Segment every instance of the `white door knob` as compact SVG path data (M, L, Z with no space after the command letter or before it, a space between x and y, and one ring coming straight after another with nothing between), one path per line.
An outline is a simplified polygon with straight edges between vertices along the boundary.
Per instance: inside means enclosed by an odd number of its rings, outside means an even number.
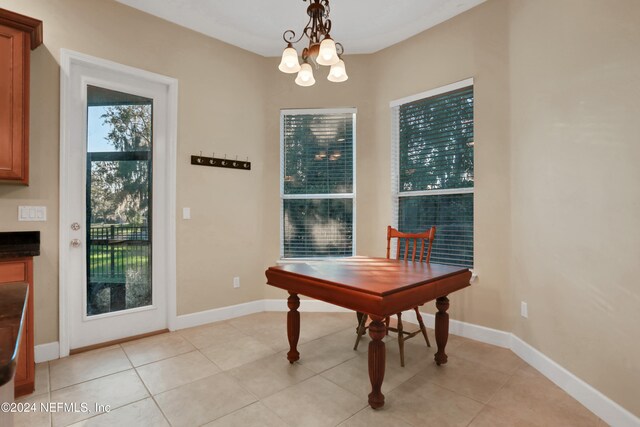
M70 243L71 247L76 248L80 247L81 245L81 240L79 239L72 239Z

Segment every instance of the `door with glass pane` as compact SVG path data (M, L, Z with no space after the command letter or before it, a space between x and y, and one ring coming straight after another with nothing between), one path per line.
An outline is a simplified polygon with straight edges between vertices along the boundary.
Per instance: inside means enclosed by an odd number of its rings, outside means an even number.
M159 250L154 229L156 222L165 221L162 206L166 205L155 193L163 194L161 186L167 183L157 182L154 175L157 146L165 141L166 87L142 77L121 74L116 71L83 65L74 68L72 63L68 95L77 100L66 114L73 114L68 131L69 151L63 155L68 166L66 172L66 192L69 196L66 217L71 218L67 268L69 313L69 348L73 349L159 330L166 328L166 287L161 274L154 274L163 263L163 251Z

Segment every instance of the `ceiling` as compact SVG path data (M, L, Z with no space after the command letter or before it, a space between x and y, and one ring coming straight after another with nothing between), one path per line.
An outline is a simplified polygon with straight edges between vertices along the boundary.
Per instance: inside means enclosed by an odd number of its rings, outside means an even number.
M279 56L286 45L281 36L285 30L292 29L299 35L308 18L306 11L309 2L302 0L144 0L116 0L119 2L231 44L264 56ZM344 45L345 54L372 53L406 39L455 16L485 1L481 0L331 0L332 38Z

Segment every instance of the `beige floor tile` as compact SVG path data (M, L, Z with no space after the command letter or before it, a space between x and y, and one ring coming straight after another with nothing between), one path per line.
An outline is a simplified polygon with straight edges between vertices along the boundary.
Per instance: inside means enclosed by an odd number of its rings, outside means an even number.
M51 390L55 390L75 384L130 369L132 366L122 348L118 345L91 351L56 360L49 363Z
M366 407L356 414L339 425L339 427L412 427L412 426L383 408L378 410L375 410L370 407Z
M357 351L352 349L356 338L355 330L348 329L343 331L308 342L298 346L298 350L301 355L300 364L316 373L319 373L336 366L361 354L367 352L368 343L363 345L362 340Z
M96 411L96 405L109 405L112 410L128 404L148 397L147 391L134 370L130 370L114 374L78 384L51 392L51 402L75 403L79 406L83 403L87 404L88 412L54 412L52 416L53 426L65 426L91 417L104 411Z
M284 427L288 425L273 412L266 408L261 402L257 402L236 411L230 414L220 418L206 425L205 427Z
M201 425L233 412L256 401L255 397L243 389L233 377L223 372L185 385L158 395L155 398L160 408L174 427Z
M35 396L50 392L49 381L49 366L48 362L40 363L35 365L35 389L31 396Z
M252 337L240 333L225 342L218 343L200 350L203 354L223 370L228 370L245 364L274 354L275 352L272 348Z
M260 398L266 397L283 389L298 383L314 375L315 374L298 363L290 364L284 355L280 354L276 354L227 371L241 383L244 388Z
M122 344L123 349L134 366L139 366L189 352L194 350L195 348L191 343L178 333L167 333Z
M305 426L334 426L345 420L365 407L367 400L366 396L358 397L319 376L315 376L303 382L263 399L262 402L282 419L293 425L301 427Z
M169 427L169 424L151 397L143 400L127 405L106 413L75 423L70 427L105 427L120 426L124 427L131 426L140 426Z
M508 374L512 374L520 368L527 364L511 351L507 349L471 340L467 340L466 342L451 351L447 350L447 354L455 355L456 357L460 357L498 371Z
M432 383L424 381L418 378L412 378L387 395L383 411L387 411L392 416L397 417L414 426L466 426L480 411L485 406L476 401L450 391Z
M599 421L598 417L592 413L554 384L530 367L525 367L512 376L502 388L493 397L488 404L493 407L498 409L514 418L520 418L540 426L558 425L567 426L597 426Z
M135 368L151 393L154 395L220 372L220 369L202 354L198 351L188 353Z
M446 365L438 366L434 363L417 375L418 378L422 379L426 382L430 381L438 385L465 396L482 402L487 403L491 398L507 381L510 377L510 375L500 372L461 358L450 356Z
M50 412L41 407L41 404L45 404L49 403L49 393L34 396L24 397L16 400L16 402L29 405L29 409L30 410L18 413L14 413L14 427L51 427L51 416Z
M469 425L469 427L535 427L535 424L531 422L518 417L515 414L502 411L487 405L480 412Z
M405 367L400 367L400 360L398 342L394 339L386 343L386 364L384 381L382 387L383 393L389 392L417 374L433 363L434 348L429 348L422 342L409 341L405 343ZM371 390L371 386L368 371L368 355L364 353L357 357L321 373L322 376L351 392L359 396L362 395L366 396Z
M231 338L238 334L238 330L230 324L226 322L218 322L181 330L177 332L184 337L198 349L209 347L220 343L221 341L226 342Z

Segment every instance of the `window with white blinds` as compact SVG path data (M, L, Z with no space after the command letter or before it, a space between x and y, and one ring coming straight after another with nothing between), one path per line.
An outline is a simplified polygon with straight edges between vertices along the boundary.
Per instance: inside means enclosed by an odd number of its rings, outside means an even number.
M402 232L421 232L433 226L437 229L431 256L431 262L469 267L473 267L474 155L474 104L473 81L470 79L392 103L392 119L393 157L392 178L395 225Z
M324 109L320 110L281 110L281 258L309 258L351 256L355 251L354 239L355 225L355 127L356 109Z

